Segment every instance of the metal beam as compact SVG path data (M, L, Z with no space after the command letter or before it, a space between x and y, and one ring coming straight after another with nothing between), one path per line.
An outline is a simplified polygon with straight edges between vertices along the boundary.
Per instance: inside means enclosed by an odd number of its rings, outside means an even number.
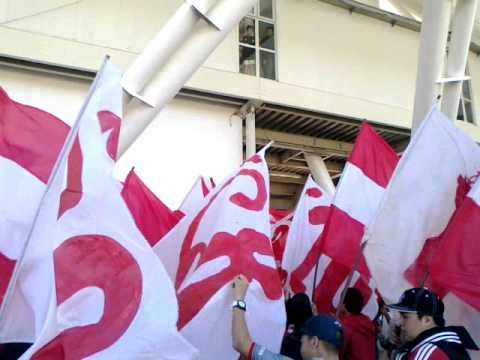
M415 97L412 124L412 134L414 134L434 104L437 97L440 93L442 87L437 83L441 76L446 55L446 49L447 39L450 21L451 7L451 0L425 0L423 8L423 20L420 38L420 45L418 57L417 73Z
M276 155L268 154L267 152L266 158L268 166L277 169L284 169L284 171L298 172L299 171L306 173L310 173L310 169L304 162L296 161L291 161L287 163L281 163L280 156ZM343 165L336 162L330 161L325 161L325 166L326 164L327 170L331 173L338 173L343 171Z
M279 148L306 152L321 155L329 155L331 154L342 157L348 157L353 148L353 144L349 143L332 140L318 138L307 136L290 134L274 131L262 129L256 129L256 140L257 144L264 145L274 140L274 147Z

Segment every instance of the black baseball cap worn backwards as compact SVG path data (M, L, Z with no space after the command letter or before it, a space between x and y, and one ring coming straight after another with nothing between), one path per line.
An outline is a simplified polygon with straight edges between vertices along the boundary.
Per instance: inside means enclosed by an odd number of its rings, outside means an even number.
M304 323L302 330L302 334L310 336L316 336L321 340L329 343L334 346L338 349L341 347L343 339L343 333L342 329L341 324L335 317L327 315L319 315L311 318Z
M427 288L412 288L404 292L400 298L399 302L388 306L388 308L396 310L405 313L421 313L425 315L436 316L443 316L444 310L444 305L442 301L437 295Z

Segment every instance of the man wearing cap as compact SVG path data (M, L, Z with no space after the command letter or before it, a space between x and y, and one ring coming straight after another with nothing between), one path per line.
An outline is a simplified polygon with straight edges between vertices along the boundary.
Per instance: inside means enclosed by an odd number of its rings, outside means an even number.
M478 350L478 348L464 327L458 326L453 326L445 327L444 312L444 305L441 299L434 293L428 289L424 288L412 288L403 293L398 303L387 306L391 309L399 311L401 317L400 324L406 343L395 355L395 360L444 360L453 359L457 360L470 359L467 350Z
M304 360L321 357L325 360L338 360L338 351L341 346L343 337L340 322L331 316L322 315L313 317L305 322L302 333L301 340L301 354ZM232 283L234 299L232 313L232 326L233 348L248 360L291 360L291 358L278 354L274 354L261 345L253 343L245 319L245 313L247 304L245 304L245 297L249 284L248 280L242 275L238 275L234 279Z

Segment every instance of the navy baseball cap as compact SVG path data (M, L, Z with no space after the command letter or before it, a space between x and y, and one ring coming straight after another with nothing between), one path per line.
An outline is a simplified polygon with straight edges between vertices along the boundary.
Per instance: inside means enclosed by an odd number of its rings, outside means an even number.
M405 291L401 296L399 302L388 306L388 308L396 310L405 313L420 313L432 316L443 316L444 310L444 305L441 299L437 295L427 288L413 288Z
M327 315L319 315L311 318L304 323L302 330L302 334L310 336L316 336L321 340L329 343L337 348L337 349L341 347L343 339L343 333L340 321L335 318L335 317Z

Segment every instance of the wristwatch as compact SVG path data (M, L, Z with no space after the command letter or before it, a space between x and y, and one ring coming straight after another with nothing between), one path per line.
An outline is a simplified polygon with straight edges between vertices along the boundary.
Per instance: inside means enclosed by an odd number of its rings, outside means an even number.
M243 311L246 311L246 303L242 300L235 300L232 304L232 309L237 308Z

